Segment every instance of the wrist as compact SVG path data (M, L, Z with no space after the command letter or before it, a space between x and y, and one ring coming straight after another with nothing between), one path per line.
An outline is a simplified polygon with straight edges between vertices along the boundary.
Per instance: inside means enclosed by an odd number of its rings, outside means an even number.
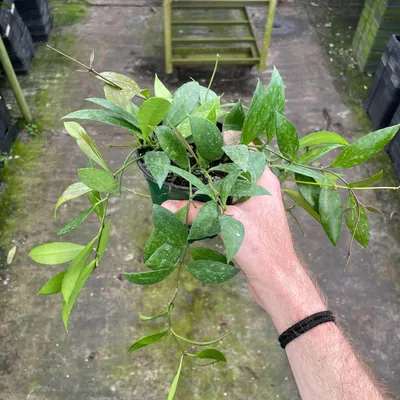
M255 280L249 279L249 287L259 303L271 317L279 333L280 334L294 324L313 314L327 309L325 301L314 283L305 269L301 264L297 257L293 257L286 265L275 267L268 266L264 275L259 279Z

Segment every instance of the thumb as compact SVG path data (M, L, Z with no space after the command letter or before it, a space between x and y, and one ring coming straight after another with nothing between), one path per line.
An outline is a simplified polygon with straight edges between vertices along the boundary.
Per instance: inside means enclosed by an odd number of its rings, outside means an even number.
M179 201L168 200L163 203L162 206L174 213L175 213L184 207L189 203L185 200ZM196 217L200 209L203 205L203 203L195 201L194 200L190 206L188 217L188 225L192 225L194 220Z

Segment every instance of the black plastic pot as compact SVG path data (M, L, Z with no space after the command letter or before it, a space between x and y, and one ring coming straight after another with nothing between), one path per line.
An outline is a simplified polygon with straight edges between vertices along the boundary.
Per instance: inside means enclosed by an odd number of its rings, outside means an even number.
M161 205L164 201L169 200L189 200L189 188L187 187L177 185L167 182L160 188L151 174L146 167L145 163L141 159L137 163L145 178L148 184L153 204ZM196 197L196 201L206 202L211 199L206 195L200 195ZM193 188L193 192L197 192L197 188Z

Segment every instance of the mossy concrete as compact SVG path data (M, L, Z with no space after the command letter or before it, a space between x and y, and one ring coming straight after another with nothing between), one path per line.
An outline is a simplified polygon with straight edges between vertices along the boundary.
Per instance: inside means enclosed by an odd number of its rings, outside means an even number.
M12 150L21 158L11 160L8 169L2 178L5 182L1 215L2 226L0 260L3 264L0 270L0 400L95 400L164 399L179 363L179 356L172 338L167 337L158 343L133 353L126 353L127 347L139 338L164 326L162 320L139 322L136 313L150 314L163 310L174 291L174 278L147 288L137 287L120 278L121 271L138 271L143 269L141 252L151 229L151 205L147 199L129 194L111 200L109 211L113 222L107 255L88 282L71 316L69 334L64 331L60 316L61 296L37 297L36 293L43 283L63 267L38 266L27 257L30 249L40 243L58 240L55 232L87 206L86 200L81 198L60 207L57 222L53 218L54 204L64 188L77 180L76 168L85 167L87 162L72 139L63 131L60 118L68 112L87 106L84 98L102 95L101 84L87 73L74 73L75 66L41 45L31 74L20 80L42 132L37 139L26 138ZM186 359L176 399L300 399L285 356L277 343L277 334L270 320L250 297L245 280L241 275L226 284L214 286L202 285L185 273L172 319L177 331L197 340L209 340L230 331L230 335L218 346L227 356L228 364L214 367L199 367ZM398 206L392 192L365 194L365 200L384 209L387 219L371 216L372 230L371 249L364 251L355 246L353 262L347 271L343 271L349 236L345 232L336 250L329 244L320 227L299 211L298 216L303 223L308 237L304 239L295 224L292 229L297 244L331 301L331 308L342 317L361 352L371 363L378 376L384 378L395 393L400 393L396 378L397 362L396 318L398 318L399 278L396 266L400 260L396 230ZM356 116L336 88L317 37L302 6L292 3L279 7L281 16L290 20L297 29L294 35L273 37L268 70L261 74L252 72L239 78L221 71L214 87L228 101L240 99L248 103L258 78L267 83L274 63L280 70L285 82L288 100L286 112L302 134L327 127L322 108L327 108L333 129L341 127L348 138L360 130ZM189 75L194 75L204 83L210 77L210 71L188 71L168 78L163 75L162 9L144 6L133 0L130 7L113 0L97 0L97 6L89 7L87 17L78 24L57 26L52 44L86 62L94 49L96 55L94 66L99 71L117 71L133 77L144 87L151 87L155 71L174 89ZM131 144L131 135L116 128L95 123L83 123L86 129L99 146L103 143ZM90 217L84 225L63 239L87 244L97 231L97 220ZM103 154L112 169L118 169L129 149L101 147ZM146 183L135 166L126 172L126 186L146 193ZM378 168L375 160L366 167L356 169L350 177L354 180ZM17 254L10 267L4 263L8 250L17 244ZM221 245L218 240L207 243L212 247ZM254 18L264 25L259 12Z

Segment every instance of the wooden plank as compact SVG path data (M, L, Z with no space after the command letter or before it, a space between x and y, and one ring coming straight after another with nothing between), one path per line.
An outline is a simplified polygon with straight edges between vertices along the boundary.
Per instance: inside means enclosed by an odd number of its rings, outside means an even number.
M164 30L165 52L165 66L167 74L173 74L172 49L172 45L171 22L171 0L164 0Z
M240 46L242 47L236 46L224 46L202 47L196 47L192 46L190 47L174 47L173 51L174 57L177 55L182 56L192 54L198 55L200 53L201 55L212 54L214 58L213 57L214 62L216 53L218 53L221 55L229 53L232 54L244 54L248 57L252 57L251 47Z
M172 5L174 8L183 7L209 8L214 8L218 7L229 8L233 6L241 6L239 7L248 6L264 6L269 4L270 0L220 0L216 1L212 0L172 0Z
M225 38L212 37L210 38L172 38L172 43L194 43L192 44L201 43L254 43L255 41L256 40L252 37L248 37L244 38L239 37Z
M215 56L209 57L198 55L193 55L193 57L173 57L173 61L174 65L184 66L185 65L213 65L215 62ZM259 64L260 58L245 57L239 57L235 54L231 55L226 53L226 56L219 59L219 64L224 65L254 65Z
M172 21L172 25L176 26L193 25L202 25L206 26L211 25L248 25L250 21L246 20L195 20L185 20L181 21Z
M248 21L249 23L248 27L250 32L249 32L251 36L256 37L255 32L253 29L253 27L250 21L250 18L246 7L243 7L243 11L242 12L245 17ZM254 44L252 44L252 49L253 57L260 57L260 49L259 49L257 41L255 40Z

